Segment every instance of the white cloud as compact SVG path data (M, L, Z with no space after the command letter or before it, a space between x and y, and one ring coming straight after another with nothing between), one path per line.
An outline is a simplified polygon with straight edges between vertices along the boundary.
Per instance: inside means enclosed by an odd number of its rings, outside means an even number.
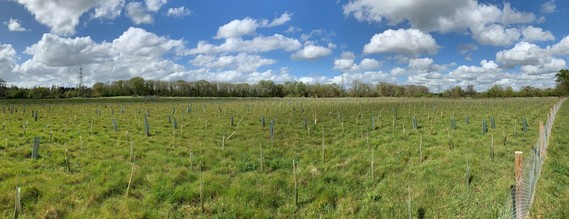
M168 75L164 80L178 80L182 79L187 81L191 81L204 80L215 82L249 83L252 84L257 83L261 80L270 80L276 83L283 83L287 81L301 80L298 78L296 78L285 71L280 71L276 72L272 70L269 70L261 72L257 71L249 73L246 73L233 70L219 71L211 71L206 68L201 68L187 71L176 72L175 74Z
M437 53L439 47L433 37L416 29L403 29L395 30L389 29L382 33L376 34L371 38L369 43L364 46L363 52L367 54L378 53L389 53L402 54L412 56L417 56L423 53L433 54Z
M9 31L14 32L20 32L27 31L27 29L22 27L20 21L17 19L10 18L9 21L3 23L8 27L8 29Z
M523 40L528 42L543 41L550 41L556 39L550 31L544 31L540 28L531 26L529 26L522 29Z
M301 45L299 41L295 39L286 37L280 34L276 34L271 36L260 36L256 37L251 40L244 40L240 38L229 38L224 40L226 41L222 44L217 46L204 41L199 41L197 47L192 49L187 52L189 55L204 54L209 54L229 52L237 52L235 53L244 52L255 53L272 51L275 50L282 49L286 51L291 51L299 49Z
M478 50L478 46L474 44L470 44L466 43L468 44L460 44L458 47L459 54L461 54L463 55L468 53L474 51Z
M164 4L166 4L168 0L145 0L145 4L146 4L148 10L154 12L158 11Z
M135 76L141 76L147 79L161 79L185 71L184 67L164 58L170 54L178 54L185 49L183 40L172 40L138 28L130 28L112 42L95 42L89 37L66 38L51 34L45 34L40 41L27 48L25 52L33 56L22 64L14 67L13 74L21 76L17 85L29 87L38 85L45 86L51 84L65 86L75 86L77 82L76 75L80 66L84 68L86 84L124 79L129 79ZM22 79L33 77L39 80L30 80Z
M250 35L254 35L257 28L262 27L272 27L282 25L290 21L291 17L289 13L285 12L279 17L270 22L264 19L263 20L259 20L248 17L241 19L236 19L220 27L219 28L217 33L214 38L219 39L238 38L244 36Z
M298 27L293 26L289 26L285 32L291 34L302 31L302 29Z
M411 27L426 32L430 32L435 31L444 33L449 32L454 32L463 33L470 31L474 39L481 43L489 45L507 45L513 43L517 38L512 40L516 35L513 27L508 26L512 24L528 23L535 20L535 16L533 13L521 12L512 8L509 3L505 3L502 10L496 5L485 3L481 3L476 0L434 0L430 1L416 0L407 0L403 1L395 0L384 0L380 1L372 0L353 0L343 6L343 11L345 15L350 15L361 21L378 22L387 21L388 25L394 26L407 21ZM486 36L497 35L502 38L498 40L492 40Z
M284 24L290 21L292 16L293 15L288 13L288 12L284 12L280 17L276 18L268 24L268 28L269 27L279 26Z
M257 28L260 26L256 20L248 17L241 20L234 20L220 27L219 28L217 34L214 38L219 39L226 38L238 38L247 35L251 35L255 34Z
M369 58L365 58L361 60L359 64L355 63L356 57L353 52L342 52L341 57L334 60L334 65L333 70L340 70L343 72L353 73L377 69L381 67L383 64L375 59Z
M333 51L330 49L325 47L312 45L307 45L309 46L306 46L302 49L291 55L290 58L294 60L311 60L316 59L330 55Z
M541 12L544 13L551 13L555 12L556 8L555 1L553 0L551 0L546 2L541 5Z
M52 33L63 35L70 35L75 34L75 28L79 22L80 16L87 11L97 5L100 1L84 0L67 1L51 0L16 0L21 4L25 6L28 11L32 13L37 21L50 27Z
M145 9L140 2L131 2L126 5L126 14L134 23L138 25L141 24L150 24L154 22L153 18L152 17Z
M503 25L493 24L488 26L481 26L473 29L473 38L477 40L480 44L496 46L502 46L511 45L519 39L521 35L520 31L516 28L505 28Z
M565 55L569 54L569 36L565 36L561 41L554 45L550 47L548 47L548 51L552 54L559 55Z
M545 49L533 44L525 42L521 42L517 44L512 48L508 50L499 51L496 55L496 61L506 68L512 68L520 65L521 74L526 75L535 75L542 76L553 75L561 69L566 68L566 63L564 59L557 58L554 56L567 54L563 47L567 48L569 40L565 38L558 43Z
M421 70L426 70L433 64L433 60L430 58L417 58L415 59L410 59L409 61L409 65L408 65L410 69Z
M98 18L114 19L119 16L121 16L120 15L125 4L125 0L107 0L105 1L101 1L101 5L97 8L95 8L95 13L91 17Z
M159 57L164 55L169 52L173 52L176 54L181 54L184 49L184 42L181 40L174 40L158 36L154 33L148 32L144 29L131 27L118 38L112 42L113 48L123 55L130 55L142 58L147 57Z
M333 69L338 70L347 71L345 70L350 70L354 68L355 68L355 64L354 64L356 56L355 55L353 52L342 52L341 57L337 59L334 60L334 65Z
M192 61L191 59L191 64L198 67L203 67L217 69L233 70L238 72L249 73L255 72L258 68L276 63L276 60L264 58L258 55L252 55L244 53L240 53L235 56L229 55L225 55L217 57L210 55L200 55L196 56Z
M78 66L107 61L111 59L111 54L109 54L111 46L109 43L97 44L92 41L90 37L66 38L51 34L44 34L40 41L25 49L25 53L33 56L33 61L44 65L50 67Z
M176 8L169 8L167 12L167 16L176 17L180 17L187 16L191 14L191 11L183 6Z
M567 68L565 60L556 58L550 58L548 59L544 59L544 61L543 62L538 64L539 65L527 65L521 66L521 72L530 75L535 75L554 74L560 71L559 70Z
M11 44L0 44L0 77L9 83L13 82L12 81L17 79L17 76L13 73L13 69L17 66L16 62L17 60L17 56L16 52L12 46Z
M381 67L381 63L375 59L367 58L365 58L360 61L359 68L362 70L367 70L376 69L380 67Z
M537 45L525 42L521 42L517 44L511 49L500 51L496 55L496 61L506 67L512 67L518 65L537 65L540 63L544 62L543 59L552 59L544 50L537 46Z
M520 12L514 9L512 9L510 3L506 2L505 1L503 10L502 15L501 23L505 25L514 24L525 23L529 23L535 20L536 19L534 13Z

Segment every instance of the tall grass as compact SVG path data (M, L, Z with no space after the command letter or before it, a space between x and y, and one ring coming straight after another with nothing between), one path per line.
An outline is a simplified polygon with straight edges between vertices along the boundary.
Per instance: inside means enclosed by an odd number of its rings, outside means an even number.
M535 142L537 125L557 99L547 98L462 100L422 99L192 99L132 99L54 100L41 102L21 101L7 101L0 103L6 107L0 118L5 127L0 133L7 143L0 151L0 218L13 217L15 187L21 187L21 218L39 218L47 214L70 218L114 218L118 212L125 217L174 218L210 217L243 218L291 217L312 218L318 217L333 218L403 218L409 216L407 207L408 191L406 182L412 182L412 215L428 218L489 218L496 213L508 193L511 182L511 153L515 150L530 152L531 146L526 142ZM483 134L478 123L455 119L456 129L448 129L451 118L468 118L472 121L481 121L491 116L495 119L496 128L487 130L489 134L507 136L507 144L493 144L494 160L488 155L490 135ZM38 160L31 160L31 136L48 139L53 130L53 143L42 143ZM298 203L291 202L292 191L290 163L291 159L296 161ZM184 129L172 135L173 127L165 117L180 118L178 125ZM37 121L22 111L24 107L42 112ZM469 190L464 187L466 158L470 156L467 167L470 173ZM419 122L416 129L403 130L414 117ZM233 127L227 120L231 115L243 117ZM259 124L259 118L270 118L270 125ZM133 151L137 151L134 175L132 170ZM172 110L190 104L198 109ZM375 128L370 130L369 116L373 114ZM111 121L114 117L120 131L115 132ZM232 136L226 138L223 151L219 146L223 136ZM527 115L527 132L521 130ZM110 109L121 109L121 113L112 113ZM21 127L28 121L25 134ZM304 122L313 116L314 122ZM66 175L67 166L73 171ZM127 196L128 180L131 185Z

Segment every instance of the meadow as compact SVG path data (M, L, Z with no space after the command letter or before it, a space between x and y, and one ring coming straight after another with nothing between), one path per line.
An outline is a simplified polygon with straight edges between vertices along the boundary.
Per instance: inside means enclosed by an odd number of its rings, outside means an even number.
M551 106L558 102L558 98L466 99L373 98L365 99L271 99L163 98L157 99L119 98L109 99L45 100L2 101L0 140L0 218L14 217L16 188L20 188L20 218L180 218L194 217L251 218L343 218L406 218L410 215L414 218L493 218L498 214L510 192L513 179L514 150L529 152L537 139L539 122L545 120ZM38 159L32 159L33 137L39 137Z

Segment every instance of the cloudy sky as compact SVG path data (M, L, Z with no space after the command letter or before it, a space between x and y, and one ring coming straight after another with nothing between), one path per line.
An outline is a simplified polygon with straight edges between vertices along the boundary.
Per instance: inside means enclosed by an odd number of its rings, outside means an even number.
M555 86L555 73L567 66L569 47L568 27L565 21L569 16L569 1L556 0L491 0L359 0L317 1L295 0L248 0L244 1L224 0L191 1L185 0L0 0L0 76L11 85L24 86L75 86L78 82L79 66L84 69L86 85L140 76L148 79L193 81L198 80L253 83L265 79L281 82L296 80L311 83L344 83L347 88L353 79L371 83L388 82L400 84L426 85L436 92L454 86L474 85L479 90L484 90L495 84L518 88L528 85L543 88Z

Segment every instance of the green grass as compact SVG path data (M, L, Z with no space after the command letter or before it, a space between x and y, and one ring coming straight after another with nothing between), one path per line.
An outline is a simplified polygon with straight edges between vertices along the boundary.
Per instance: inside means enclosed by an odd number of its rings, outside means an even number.
M291 217L295 214L302 218L401 218L407 216L408 186L411 191L413 217L419 218L490 218L500 210L513 182L513 151L518 150L529 152L538 135L538 122L543 121L550 107L557 102L556 98L484 99L479 100L411 99L380 98L368 99L122 99L24 101L3 102L0 119L5 125L0 141L0 218L12 217L16 185L22 188L22 217L33 218L55 215L67 218L116 218L215 217L242 218ZM125 196L131 170L130 147L132 139L136 156L134 177L129 196ZM40 156L38 160L30 160L33 136L41 136ZM293 158L297 163L299 206L294 206ZM205 213L200 211L200 176L203 171ZM275 123L275 144L271 146L268 126L273 119ZM148 110L151 136L145 136L143 120ZM472 177L470 188L466 186L465 172L468 159ZM447 133L452 118L456 118L457 130L450 130L452 145L448 141ZM65 171L65 149L69 149L71 173ZM175 131L168 122L168 114L177 119L179 128ZM490 158L490 135L494 135L495 159ZM423 135L423 163L419 158L419 137ZM521 132L523 117L528 119L529 132ZM260 171L260 143L263 147L264 171ZM482 135L482 119L487 119L489 132ZM372 150L374 154L374 176L372 181L370 165ZM412 116L417 118L419 129L412 130ZM490 115L496 118L496 130L490 127ZM393 127L393 107L397 107L397 121ZM39 110L39 121L34 121L32 110ZM323 134L326 159L321 160ZM375 115L375 129L371 130L371 113ZM117 120L118 132L113 131L112 119ZM236 131L234 135L222 145L222 139ZM15 107L19 110L10 115L9 107ZM261 117L266 117L266 127L261 126ZM304 119L307 120L309 130L303 128ZM185 112L191 103L192 113ZM470 117L470 124L466 124L465 116ZM54 142L49 142L51 131ZM235 124L230 126L231 115ZM100 108L101 117L95 113Z
M569 218L569 147L569 114L568 102L565 102L558 112L552 131L552 135L549 141L547 156L541 176L538 182L532 213L532 218Z

